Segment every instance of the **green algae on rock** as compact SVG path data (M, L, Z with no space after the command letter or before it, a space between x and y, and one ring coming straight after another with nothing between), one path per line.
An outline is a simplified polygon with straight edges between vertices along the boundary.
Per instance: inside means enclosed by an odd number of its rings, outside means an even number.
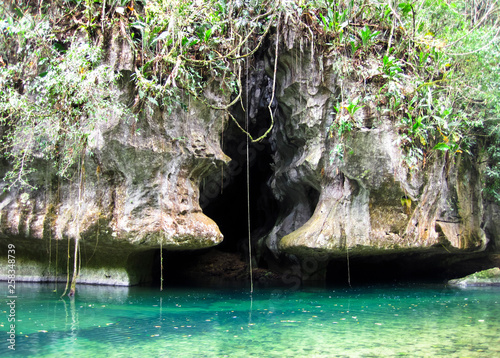
M466 287L467 286L500 286L500 268L496 267L486 270L480 271L462 278L450 280L448 283L451 285L462 286Z

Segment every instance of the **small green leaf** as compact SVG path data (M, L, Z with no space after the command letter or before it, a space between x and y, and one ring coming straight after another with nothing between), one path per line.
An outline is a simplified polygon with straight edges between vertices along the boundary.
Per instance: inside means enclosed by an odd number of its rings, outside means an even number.
M436 150L446 151L450 149L450 146L445 143L441 143L443 142L437 144L432 148Z
M158 106L158 103L155 98L151 97L148 97L148 101L157 106Z
M60 43L59 42L55 42L53 45L54 49L56 49L58 51L63 53L67 51L66 50L65 46L64 46Z
M398 6L402 12L404 17L405 16L411 11L412 11L412 6L410 2L407 3L403 2L404 3L400 3Z
M419 128L422 126L422 118L420 117L418 117L415 122L412 128L413 132L414 132Z
M322 21L325 28L328 28L328 24L326 19L325 18L322 13L319 13L319 15Z

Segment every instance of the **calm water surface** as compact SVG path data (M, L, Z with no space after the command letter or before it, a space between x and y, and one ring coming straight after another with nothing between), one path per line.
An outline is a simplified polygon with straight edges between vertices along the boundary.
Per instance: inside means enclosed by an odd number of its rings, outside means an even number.
M169 289L160 292L156 289L135 287L131 288L101 287L79 285L75 300L67 298L60 299L61 285L54 294L55 284L18 284L16 305L16 356L29 357L304 357L500 357L500 288L477 288L459 289L436 285L415 285L391 287L373 287L341 289L305 289L298 291L272 290L258 290L251 296L243 290ZM13 356L12 351L7 350L8 308L4 303L0 323L6 339L1 339L0 356ZM6 301L7 284L0 282L0 289Z

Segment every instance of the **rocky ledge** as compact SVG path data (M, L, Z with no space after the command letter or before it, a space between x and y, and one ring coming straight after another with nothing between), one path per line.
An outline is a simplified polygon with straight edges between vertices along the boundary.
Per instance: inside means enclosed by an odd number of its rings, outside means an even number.
M497 267L486 270L480 271L462 278L450 280L448 284L455 286L467 287L468 286L500 286L500 268Z

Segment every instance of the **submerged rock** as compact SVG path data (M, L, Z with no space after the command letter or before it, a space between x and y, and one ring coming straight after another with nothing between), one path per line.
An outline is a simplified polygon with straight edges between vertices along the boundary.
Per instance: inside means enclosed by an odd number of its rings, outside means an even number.
M450 280L448 284L456 286L464 286L462 287L471 286L500 286L500 268L496 267L486 270L480 271L462 278Z

